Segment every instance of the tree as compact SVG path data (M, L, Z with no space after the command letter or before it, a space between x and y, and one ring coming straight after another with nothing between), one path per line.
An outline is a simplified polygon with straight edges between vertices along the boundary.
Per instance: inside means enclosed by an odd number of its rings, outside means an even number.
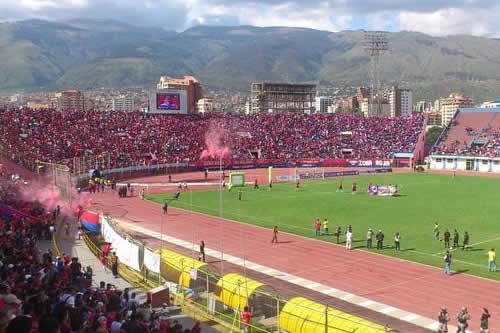
M443 127L439 126L433 126L428 129L426 133L425 140L426 145L431 145L435 144L438 139L443 131Z

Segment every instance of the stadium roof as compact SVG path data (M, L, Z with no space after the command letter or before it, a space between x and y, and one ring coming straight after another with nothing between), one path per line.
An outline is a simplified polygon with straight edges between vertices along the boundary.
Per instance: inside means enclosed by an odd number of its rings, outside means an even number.
M491 113L500 112L500 107L498 108L459 108L459 112L464 113Z

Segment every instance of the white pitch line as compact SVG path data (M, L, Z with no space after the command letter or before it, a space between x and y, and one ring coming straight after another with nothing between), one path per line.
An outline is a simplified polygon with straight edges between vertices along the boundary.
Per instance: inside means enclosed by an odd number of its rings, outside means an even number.
M388 306L378 311L384 314L389 314L393 312L397 311L397 309L391 306Z
M421 318L421 316L417 314L411 313L407 315L401 318L401 319L405 321L410 322L414 321L420 318Z

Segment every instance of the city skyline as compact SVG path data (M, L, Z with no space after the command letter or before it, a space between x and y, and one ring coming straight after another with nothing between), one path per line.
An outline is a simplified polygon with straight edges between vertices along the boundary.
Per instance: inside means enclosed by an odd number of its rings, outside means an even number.
M0 3L0 21L13 21L29 19L70 20L77 18L111 19L141 26L157 26L169 30L182 31L199 24L208 25L235 26L239 25L300 27L331 31L354 30L362 29L395 31L410 30L437 36L464 34L489 37L500 37L500 28L496 24L500 10L500 3L492 0L466 0L458 1L442 0L432 1L428 0L416 2L391 0L376 1L372 0L325 0L306 1L302 0L255 0L251 1L241 0L232 1L224 0L144 0L140 1L96 0L24 0L18 2L8 1Z

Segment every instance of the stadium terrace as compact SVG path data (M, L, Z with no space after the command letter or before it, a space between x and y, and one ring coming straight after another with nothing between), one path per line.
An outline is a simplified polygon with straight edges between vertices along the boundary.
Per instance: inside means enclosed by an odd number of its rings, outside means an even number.
M311 115L287 113L277 114L257 114L249 115L223 114L176 116L154 115L136 112L129 113L95 112L59 112L52 110L40 110L24 108L0 111L0 118L3 125L0 131L0 140L4 143L2 149L13 161L33 162L38 160L62 163L72 166L71 159L90 155L97 156L105 154L109 156L108 169L139 165L182 162L199 160L202 152L206 147L207 136L217 133L217 144L230 147L232 160L266 159L331 158L389 159L396 153L412 153L424 127L424 115L416 114L406 117L365 117L348 114L315 114Z

